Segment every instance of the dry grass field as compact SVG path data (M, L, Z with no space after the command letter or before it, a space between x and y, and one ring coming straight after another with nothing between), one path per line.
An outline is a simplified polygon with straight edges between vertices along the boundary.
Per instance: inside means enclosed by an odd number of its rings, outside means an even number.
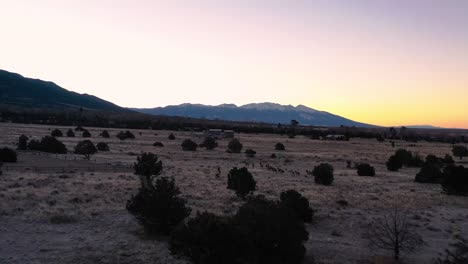
M258 154L253 158L248 158L243 154L226 153L227 140L218 140L219 147L211 151L199 148L196 152L184 152L180 146L184 139L191 138L199 144L202 140L187 132L174 132L176 140L168 140L169 131L132 130L137 139L121 141L114 136L121 130L109 129L112 138L105 139L98 136L103 129L89 128L94 143L107 142L111 152L100 152L87 161L76 155L40 155L20 151L17 164L5 164L0 179L0 263L122 263L189 263L169 255L166 238L150 240L145 237L142 229L125 209L126 201L137 192L140 183L130 167L140 152L154 152L163 162L163 175L173 176L192 209L192 215L204 210L221 214L233 214L242 202L232 191L226 189L227 173L234 166L246 166L256 178L258 190L255 192L277 200L282 190L295 189L307 197L316 211L314 223L307 226L310 236L306 246L308 252L304 263L312 263L312 254L317 263L383 263L384 256L391 256L391 252L371 250L366 234L370 223L396 203L409 209L412 226L423 238L426 245L416 253L403 255L404 263L428 263L460 236L468 238L468 197L450 196L442 193L440 185L414 183L414 177L418 169L404 168L398 172L388 172L384 163L397 148L405 148L424 156L428 154L445 155L451 152L450 144L420 142L416 143L398 142L395 149L388 142L380 143L375 140L352 139L348 142L312 140L301 136L292 139L278 135L252 134L236 134L245 147L254 149ZM69 128L13 124L0 124L0 146L14 147L20 134L39 138L58 128L65 132ZM315 185L313 178L305 172L322 162L329 162L335 169L335 180L332 186ZM346 168L346 160L369 163L376 167L377 177L359 177L355 170ZM70 151L82 139L78 132L75 138L60 137ZM284 143L287 151L274 151L276 142ZM269 170L268 166L283 169L284 174ZM152 147L155 141L161 141L165 147ZM339 199L347 201L349 206L338 205ZM219 166L222 176L215 177ZM269 157L274 152L278 158Z

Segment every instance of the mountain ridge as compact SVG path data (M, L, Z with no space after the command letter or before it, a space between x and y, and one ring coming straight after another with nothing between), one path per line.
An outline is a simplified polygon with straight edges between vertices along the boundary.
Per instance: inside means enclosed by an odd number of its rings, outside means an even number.
M171 105L163 107L149 108L130 108L132 110L143 113L157 115L177 116L210 119L216 119L232 121L248 121L278 124L287 124L292 120L296 120L303 125L326 126L328 127L341 126L376 127L372 125L359 122L324 111L320 111L303 105L283 105L276 103L264 102L262 103L251 103L238 106L234 104L209 105L185 103L178 105Z

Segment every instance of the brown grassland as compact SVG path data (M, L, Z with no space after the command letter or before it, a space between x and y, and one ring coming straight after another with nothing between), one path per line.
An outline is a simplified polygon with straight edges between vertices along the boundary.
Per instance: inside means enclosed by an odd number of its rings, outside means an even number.
M311 237L306 243L307 255L304 263L312 263L312 255L317 263L383 263L384 256L391 256L391 252L371 250L365 234L373 220L397 203L409 210L412 225L426 243L422 250L412 254L403 254L405 263L428 263L458 237L468 237L468 197L450 196L442 193L440 185L414 183L417 168L404 168L398 172L388 172L384 163L397 148L406 148L424 157L428 154L443 156L451 153L451 144L422 142L412 143L397 140L395 149L389 142L378 143L375 139L352 139L348 142L313 140L301 136L291 139L286 136L259 134L235 134L245 147L258 152L253 159L241 154L226 153L227 140L218 140L219 147L211 151L200 148L195 152L183 151L180 145L184 139L191 138L199 144L204 139L194 137L188 132L174 132L176 140L168 140L169 131L143 130L131 130L137 139L120 141L115 136L121 129L108 129L111 135L109 139L99 137L102 128L89 128L94 143L108 142L110 152L99 152L88 161L77 155L41 155L25 152L18 152L18 164L4 164L0 182L0 263L189 263L182 259L171 256L167 247L167 238L152 240L146 238L142 229L125 209L126 201L137 192L140 184L131 167L140 152L154 152L163 162L163 175L173 176L192 210L192 215L204 210L220 214L233 214L242 202L226 186L228 170L235 166L247 166L257 180L257 193L277 200L281 192L293 188L308 198L315 213L314 223L306 225ZM20 134L39 138L58 128L65 133L69 128L1 123L0 128L0 145L14 148ZM335 169L335 180L332 186L316 185L312 176L305 172L322 162L329 162ZM376 177L359 177L355 170L345 167L348 160L355 163L366 162L376 167ZM75 138L60 137L70 151L82 137L77 131ZM274 151L276 142L285 144L286 151ZM267 169L267 165L286 171L281 173ZM161 141L165 147L152 147L155 141ZM338 200L346 200L350 205L339 205ZM467 160L456 160L458 164L467 165ZM219 166L222 176L215 177ZM278 158L269 157L274 152Z

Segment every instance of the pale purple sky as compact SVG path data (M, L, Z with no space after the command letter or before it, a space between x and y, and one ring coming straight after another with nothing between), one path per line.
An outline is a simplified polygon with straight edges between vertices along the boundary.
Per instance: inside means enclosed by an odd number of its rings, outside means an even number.
M290 1L268 0L206 1L92 0L73 1L61 0L0 0L0 68L31 77L53 81L69 90L93 94L123 106L150 107L190 102L210 104L233 103L240 104L269 101L285 104L302 104L365 122L384 125L415 124L468 127L468 110L458 107L468 102L468 1L458 0L363 0L359 1L345 0Z

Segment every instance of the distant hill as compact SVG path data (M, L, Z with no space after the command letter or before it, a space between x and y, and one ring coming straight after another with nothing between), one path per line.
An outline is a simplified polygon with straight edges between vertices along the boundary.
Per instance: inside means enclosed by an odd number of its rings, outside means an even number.
M80 94L69 91L53 83L36 79L27 78L15 73L0 70L0 104L22 106L40 108L66 109L75 108L79 108L102 111L121 112L129 112L129 110L118 106L112 103L91 95L85 94Z
M237 106L233 104L224 104L216 106L203 105L199 104L185 104L147 109L131 109L139 112L156 115L179 116L183 117L202 118L214 120L244 121L251 122L261 122L275 124L279 123L284 124L289 124L292 119L296 120L302 125L308 125L334 127L340 126L373 127L372 125L358 122L336 115L326 112L317 110L301 105L297 106L287 105L283 105L272 103L260 103L256 104L249 104L241 106Z

